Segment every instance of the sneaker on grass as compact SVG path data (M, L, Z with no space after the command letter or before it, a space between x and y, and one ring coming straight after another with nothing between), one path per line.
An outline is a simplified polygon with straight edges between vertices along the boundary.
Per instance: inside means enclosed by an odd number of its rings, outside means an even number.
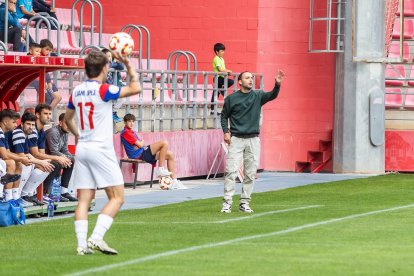
M94 251L91 249L87 247L78 247L77 250L77 255L85 255L94 254Z
M252 213L254 212L250 207L248 203L241 203L239 206L239 210L246 213Z
M231 204L225 201L223 204L221 211L223 213L231 213L231 206L232 208Z
M95 249L102 252L103 254L114 255L118 254L118 252L114 249L108 246L106 242L103 240L97 240L90 238L88 240L88 247L91 249Z

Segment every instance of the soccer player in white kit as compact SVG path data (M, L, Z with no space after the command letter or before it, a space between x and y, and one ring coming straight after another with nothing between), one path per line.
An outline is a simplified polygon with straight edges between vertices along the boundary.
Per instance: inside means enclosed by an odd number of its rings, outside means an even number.
M76 150L76 160L73 173L75 188L79 190L79 199L75 214L75 231L78 243L77 255L94 254L93 248L105 254L118 254L116 250L108 246L103 237L112 224L114 218L124 202L124 184L123 177L117 161L113 143L112 101L119 98L131 96L141 92L138 76L130 60L117 53L112 54L126 66L130 81L127 86L119 87L104 83L109 69L109 61L104 53L92 50L85 59L85 70L88 80L76 87L70 97L66 112L65 119L70 131L75 135L77 141ZM95 196L95 188L103 188L109 200L99 214L96 225L91 236L87 240L88 226L88 211L92 200Z

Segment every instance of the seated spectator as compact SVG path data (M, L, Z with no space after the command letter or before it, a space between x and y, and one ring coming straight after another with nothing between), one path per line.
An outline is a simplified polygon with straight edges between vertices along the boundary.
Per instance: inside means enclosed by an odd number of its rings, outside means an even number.
M52 82L52 78L50 74L50 73L45 75L46 86L45 91L45 102L46 104L51 106L53 110L58 104L61 101L62 97L56 85ZM50 54L53 50L53 45L51 41L47 39L42 39L38 45L36 44L35 43L36 47L40 47L40 53L38 53L38 49L36 48L34 56L49 56ZM35 79L31 84L36 90L39 94L39 79Z
M28 20L33 17L37 15L38 15L33 9L33 4L31 0L17 0L17 6L16 11L17 9L17 15L19 19L23 18ZM56 25L53 21L49 20L50 24L52 30L57 30L57 26ZM42 19L36 19L35 22L36 22Z
M5 109L0 112L0 157L5 164L6 171L6 175L1 177L0 194L0 202L4 199L8 201L13 199L13 189L15 196L14 200L18 198L17 197L19 186L19 181L20 176L19 174L15 174L16 170L17 163L21 162L26 165L30 165L31 163L29 159L26 156L22 157L10 152L8 142L4 134L9 131L13 131L17 125L17 120L21 117L18 113L13 110L9 109ZM3 196L3 188L5 193L4 192L5 196Z
M64 119L65 113L61 113L59 117L59 124L51 128L46 131L46 153L50 155L61 156L67 157L71 160L72 164L71 166L62 168L59 164L55 162L55 169L56 173L51 173L46 179L44 183L45 188L46 192L51 186L54 177L60 177L60 173L61 169L63 170L61 177L61 197L68 199L70 201L77 201L77 199L70 194L68 190L69 182L72 174L74 161L74 157L69 151L67 142L69 130Z
M34 12L38 13L42 13L41 12L49 14L49 15L57 20L58 20L55 12L55 8L50 6L49 4L42 0L32 0L32 4ZM52 21L50 21L51 23L52 25ZM53 22L54 24L56 23L54 22Z
M146 146L144 140L139 138L138 134L132 130L136 119L133 114L126 114L123 119L125 124L125 126L121 134L121 140L127 154L128 158L139 159L151 164L156 164L158 159L158 169L157 171L158 177L169 176L173 179L173 183L171 189L187 189L176 177L176 171L174 155L168 148L168 143L165 141L158 141L152 144ZM164 168L164 163L166 159L167 161L168 170Z
M32 206L33 204L38 205L44 204L38 200L35 194L38 186L45 180L48 175L54 168L50 161L51 160L39 160L29 153L29 147L33 147L38 145L33 143L33 139L37 139L36 126L36 116L30 113L24 113L21 119L21 124L15 129L13 131L6 134L10 148L10 151L22 157L26 157L32 162L28 165L20 164L17 166L16 173L21 175L21 177L18 191L16 191L17 195L13 194L13 199L22 197L24 207Z
M16 11L16 0L10 0L8 3L8 33L7 37L8 41L13 44L13 51L17 51L24 52L26 51L24 43L23 43L26 37L26 33L23 29L23 26L19 23L18 18ZM4 42L5 26L5 7L4 3L0 7L0 41Z
M40 44L36 43L30 43L29 47L29 51L27 55L35 56L36 57L41 55L41 48Z
M38 104L35 109L36 122L35 123L35 128L30 138L29 152L36 158L42 160L50 160L53 167L53 171L51 171L51 175L47 180L45 185L47 189L48 188L52 180L57 177L60 178L60 173L62 168L68 168L72 166L72 162L67 156L63 155L56 155L46 154L45 148L46 146L46 135L44 129L45 125L49 123L52 114L51 107L45 104ZM59 200L65 202L69 200L63 197Z

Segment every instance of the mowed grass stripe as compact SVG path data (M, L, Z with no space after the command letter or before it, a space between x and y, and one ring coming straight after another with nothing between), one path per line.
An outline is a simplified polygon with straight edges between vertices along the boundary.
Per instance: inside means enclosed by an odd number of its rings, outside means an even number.
M74 276L107 271L115 268L124 267L129 265L142 263L147 261L156 260L160 258L176 255L178 254L191 252L199 250L223 246L239 242L275 236L299 231L320 226L353 219L389 212L410 208L414 207L414 203L407 205L399 206L357 214L311 223L276 231L268 233L248 236L228 240L215 243L210 243L202 245L189 247L177 250L173 250L134 259L122 262L106 265L69 274L68 275Z
M279 213L283 213L301 210L304 210L314 208L322 207L324 205L308 205L310 206L305 206L293 208L288 209L276 210L260 213L247 215L242 217L235 218L223 220L213 221L174 221L158 222L156 223L173 224L221 224L225 223L245 220L260 217ZM135 221L133 222L114 222L114 224L146 224L151 223L149 224L154 224L154 222ZM225 216L225 214L222 215Z

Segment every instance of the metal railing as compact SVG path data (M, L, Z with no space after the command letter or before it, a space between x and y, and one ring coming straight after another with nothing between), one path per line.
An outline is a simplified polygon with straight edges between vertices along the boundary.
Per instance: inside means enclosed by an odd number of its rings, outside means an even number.
M326 0L326 7L322 8L319 7L315 8L315 4L319 4L319 5L323 2L321 1L310 0L310 11L309 38L309 52L313 53L340 52L344 52L344 32L343 27L345 19L342 15L346 1L344 0ZM316 33L320 32L322 28L325 28L325 37L324 48L315 49L313 36L314 34L314 30L317 29ZM315 16L315 12L316 10L320 11L321 10L326 12L325 16ZM325 22L325 26L321 25L315 26L316 22ZM332 33L332 23L335 23L334 33ZM322 45L322 42L318 41L316 42ZM331 45L334 40L334 46ZM337 15L333 17L333 13Z
M29 49L30 39L30 34L31 22L36 21L36 25L32 28L35 28L35 37L34 39L38 44L40 40L39 30L41 29L41 23L45 22L47 33L47 37L50 41L54 41L51 37L51 26L50 21L52 21L57 26L57 30L52 30L57 32L56 33L56 43L57 55L60 56L61 36L60 23L54 18L48 15L49 14L45 15L38 14L38 15L31 17L27 22L26 28L27 32L26 37L26 49Z
M217 107L215 113L210 114L210 105L221 107L225 100L217 98L221 90L224 94L224 97L238 89L236 85L230 88L225 88L219 89L217 86L217 76L222 75L225 79L225 83L229 77L237 79L238 73L235 73L229 76L224 73L201 71L150 70L136 70L141 76L146 75L146 78L140 78L140 82L142 89L142 93L128 98L122 99L119 105L118 114L133 113L137 119L136 128L145 132L208 129L220 128L220 118L217 112ZM69 87L63 87L59 82L58 86L61 92L66 93L71 93L76 85L86 79L86 77L82 70L78 71L73 70L69 75L69 77L65 82ZM254 81L256 89L263 89L264 80L262 74L254 74ZM112 69L109 71L114 73L116 84L118 72L125 77L125 70L121 71L116 71ZM20 104L22 110L31 105L25 104L23 93ZM185 79L191 80L187 87L181 80ZM60 108L65 109L68 103L61 103ZM177 83L169 82L168 79L177 80ZM128 82L128 78L123 80ZM213 102L210 101L213 96Z
M90 33L91 41L90 45L94 45L94 38L93 34L94 34L95 13L95 9L94 4L98 5L99 13L98 38L98 45L101 45L102 33L102 24L103 10L102 6L99 1L95 0L75 0L72 5L71 10L71 26L72 26L71 30L75 32L75 11L76 5L80 2L82 2L80 9L80 16L79 21L80 25L79 36L80 36L79 43L79 47L83 48L83 44L84 14L84 8L86 4L90 4L89 5L91 9L91 28Z
M134 30L138 31L139 37L139 41L138 39L139 44L138 48L139 54L138 52L139 58L138 57L139 64L139 68L137 69L143 69L142 64L142 45L143 37L142 30L144 30L147 35L147 45L146 54L147 70L150 70L150 55L151 47L150 40L151 40L150 36L150 32L148 28L142 25L128 24L121 28L121 32L125 32L131 35L133 35L132 34Z

